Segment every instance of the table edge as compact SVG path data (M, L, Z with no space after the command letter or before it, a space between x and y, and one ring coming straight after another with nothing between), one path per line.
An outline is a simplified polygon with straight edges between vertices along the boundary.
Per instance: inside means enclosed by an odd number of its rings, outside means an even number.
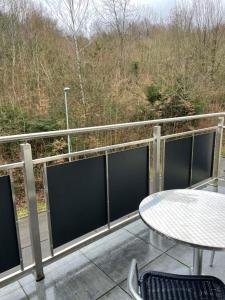
M218 251L224 251L225 249L225 247L216 247L208 246L197 244L191 243L181 240L180 239L169 236L159 231L153 227L148 224L143 218L141 215L140 210L137 211L139 211L139 215L141 219L148 228L152 230L158 234L163 237L166 237L167 239L175 241L179 243L190 247L197 248L205 250Z

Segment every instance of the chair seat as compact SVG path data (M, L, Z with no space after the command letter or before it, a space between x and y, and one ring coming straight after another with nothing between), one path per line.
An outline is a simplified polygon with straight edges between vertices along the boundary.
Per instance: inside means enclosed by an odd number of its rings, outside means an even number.
M143 299L160 300L220 300L225 299L225 287L222 281L217 278L210 276L193 276L179 275L157 272L149 272L142 275L139 282L141 291L141 295Z

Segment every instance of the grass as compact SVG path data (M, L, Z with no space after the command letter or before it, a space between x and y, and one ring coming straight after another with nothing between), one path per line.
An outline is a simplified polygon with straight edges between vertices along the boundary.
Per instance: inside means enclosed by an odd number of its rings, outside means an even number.
M17 215L19 219L25 217L29 216L28 215L28 210L27 205L28 204L24 203L23 204L17 207ZM40 200L37 200L37 205L38 213L40 213L46 211L46 205L45 201L42 200L42 199L38 199Z

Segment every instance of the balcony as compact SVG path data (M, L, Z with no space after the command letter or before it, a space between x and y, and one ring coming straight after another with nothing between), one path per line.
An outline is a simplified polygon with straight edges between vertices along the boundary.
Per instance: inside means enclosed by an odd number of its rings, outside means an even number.
M29 147L25 149L21 146L22 157L21 161L0 166L2 170L11 170L15 168L24 168L27 203L36 203L35 177L31 182L26 179L34 177L33 167L38 164L44 165L43 169L47 207L47 211L39 214L36 221L37 212L35 207L29 206L30 219L26 217L17 221L16 214L8 217L5 222L15 223L15 232L17 233L19 262L12 262L13 268L5 267L4 272L0 273L0 299L7 299L131 299L127 289L126 280L131 259L136 258L141 270L156 270L180 274L190 274L193 262L193 249L164 238L149 230L139 218L137 212L132 205L125 206L121 205L123 212L119 214L120 204L115 202L115 206L110 206L114 200L114 194L124 193L123 189L116 192L112 187L118 187L120 183L116 180L121 174L116 173L115 166L119 168L124 161L128 159L130 167L134 155L140 161L137 167L137 185L144 194L162 189L174 188L178 187L203 189L225 194L225 183L223 176L225 160L217 158L221 156L223 126L220 121L218 125L177 133L167 136L159 135L159 125L154 128L153 138L104 147L100 149L84 150L83 154L104 153L103 161L100 156L92 156L78 165L74 162L64 162L56 165L46 166L49 161L58 161L59 157L48 157L32 159ZM103 193L106 197L104 209L106 213L103 226L99 220L102 215L97 214L90 224L90 231L83 227L87 219L78 220L81 224L77 233L72 224L63 223L67 215L58 215L51 202L57 198L58 194L54 194L59 184L56 174L67 176L64 167L69 168L74 165L79 176L84 168L88 170L90 164L84 165L87 161L94 164L95 171L102 163L103 178L107 179L99 182L105 186ZM205 250L204 255L203 273L216 276L225 282L225 253L217 251L213 267L209 266L210 252ZM180 147L176 143L178 137L182 148L182 140L186 143L180 158L184 163L181 172L184 176L170 180L171 162L171 147ZM57 225L71 226L71 236L58 236ZM199 145L204 146L204 153L208 153L205 161L197 162ZM0 137L0 142L23 140L32 137ZM223 116L223 113L210 116L203 116L200 118L215 118ZM42 269L46 278L36 281ZM66 159L74 156L73 152L60 156ZM187 154L190 149L190 160L186 161ZM188 183L184 183L187 177L187 169L189 169ZM14 197L12 184L12 196L7 197L12 201ZM9 260L12 260L17 253L12 253ZM139 176L143 176L143 180L138 184ZM75 187L78 195L80 185ZM10 179L6 185L14 182ZM68 217L72 213L67 210ZM38 248L42 250L41 257ZM181 122L175 118L173 121ZM194 145L198 145L195 151ZM64 135L69 133L65 130ZM121 153L124 155L121 160ZM72 177L70 173L68 179ZM101 194L99 190L95 192Z

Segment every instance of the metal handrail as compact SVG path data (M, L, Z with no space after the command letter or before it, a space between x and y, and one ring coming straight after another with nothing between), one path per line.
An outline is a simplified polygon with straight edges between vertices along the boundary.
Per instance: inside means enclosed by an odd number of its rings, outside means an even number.
M164 158L161 158L161 153L160 145L164 144L164 149L162 153L165 152L165 142L167 139L176 138L187 135L200 133L207 131L215 131L216 135L215 152L215 157L220 155L221 151L223 127L223 123L221 119L217 126L208 127L194 130L162 136L160 129L154 131L153 137L149 136L147 139L139 140L89 149L64 154L60 154L52 156L32 159L31 147L29 151L30 156L28 164L25 160L23 156L19 162L0 165L0 170L9 170L17 168L29 168L33 176L33 167L38 164L43 164L45 172L43 176L44 182L47 177L46 172L46 163L60 159L71 158L75 156L91 154L104 152L107 165L107 157L110 151L117 149L134 146L139 146L147 144L148 148L149 170L149 174L151 168L150 149L153 148L153 164L154 168L153 181L153 185L156 189L160 189L160 176L164 176L160 167L162 162L162 167ZM124 128L129 128L148 125L154 125L156 129L161 124L187 121L206 118L225 117L225 112L220 113L215 113L191 116L152 120L129 123L125 123L91 127L63 130L6 136L0 136L0 143L32 140L36 138L47 138L59 136L66 136L72 134L76 134L109 130L114 130ZM40 256L36 259L35 263L36 277L40 279L40 270L46 265L92 242L130 223L138 218L137 211L135 214L121 221L119 220L114 223L95 234L59 251L54 251L52 244L51 247L51 256L42 260ZM0 287L25 273L34 268L33 265L27 268L23 268L19 271L11 275L0 280ZM29 208L32 222L32 234L35 235L39 230L38 222L33 223L33 215L37 218L37 212ZM218 171L219 159L212 164L216 166L212 178L208 179L211 181L218 177ZM33 178L31 182L33 186L32 197L28 195L27 198L33 205L35 180ZM25 190L31 189L30 183L25 182ZM47 180L44 185L46 196L47 194ZM50 220L50 211L48 207L48 223ZM49 237L52 235L51 229L49 229ZM106 171L106 181L108 181L107 176L107 168ZM25 174L25 177L30 178L32 177ZM109 217L108 223L111 221ZM31 243L35 246L35 242Z
M192 130L179 133L171 134L163 136L161 136L161 140L168 140L168 139L184 137L185 136L199 133L199 134L204 132L208 132L216 130L218 126L213 126L211 127L210 127L199 129Z
M60 136L64 136L72 134L89 133L91 132L113 130L125 128L135 127L149 125L157 125L161 124L177 122L181 122L195 120L204 118L208 118L221 117L225 116L225 112L221 112L219 113L213 113L197 115L171 118L159 119L143 121L123 123L109 125L105 125L89 127L70 129L52 131L44 132L31 133L6 136L0 136L0 143L20 141L24 141L31 140L37 138L46 138Z
M65 159L71 157L82 155L86 155L96 153L106 152L107 151L114 150L131 146L135 146L142 145L142 146L149 143L153 141L153 138L148 138L150 139L146 139L129 142L125 143L117 144L95 148L73 152L69 153L46 157L35 159L33 161L34 164L39 164L43 163L57 160L61 159Z
M86 155L90 154L103 152L111 150L115 150L124 147L134 146L139 145L143 145L153 141L153 138L138 140L135 141L122 143L120 144L116 144L94 148L68 153L55 155L47 157L38 158L33 160L34 165L48 162L55 161L61 159L65 159L81 155ZM217 126L213 126L211 127L210 127L199 129L192 130L179 133L172 134L163 136L161 136L161 140L165 140L173 138L177 138L196 133L200 133L208 131L216 130ZM24 164L22 160L19 162L12 163L0 165L0 171L14 169L23 167Z
M153 138L138 140L135 141L122 143L120 144L116 144L94 148L68 153L55 155L47 157L38 158L33 160L34 165L48 162L55 161L61 159L67 159L76 156L83 155L87 155L95 153L99 153L107 151L119 149L119 148L132 146L143 145L153 141ZM210 127L187 131L184 132L161 136L161 140L165 140L173 138L177 138L189 135L196 133L201 133L203 132L216 130L217 126L214 126ZM18 162L0 165L0 170L6 170L19 168L23 167L24 163L22 161Z

